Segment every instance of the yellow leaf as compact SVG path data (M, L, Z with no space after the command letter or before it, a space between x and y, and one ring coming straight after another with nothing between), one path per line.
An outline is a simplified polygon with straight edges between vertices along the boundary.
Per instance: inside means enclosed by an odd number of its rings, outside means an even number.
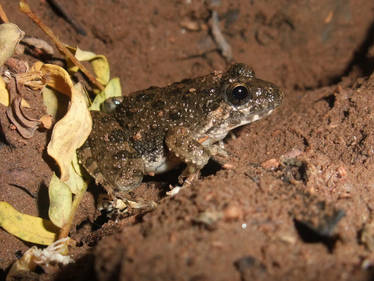
M0 103L4 105L5 106L9 106L9 94L6 88L6 85L2 77L0 75Z
M71 211L72 203L72 193L69 187L64 183L54 174L53 174L48 188L50 201L49 212L48 212L50 220L57 226L61 228L67 222L68 222Z
M93 70L96 76L96 78L101 84L105 85L109 82L110 76L110 71L109 64L105 56L101 55L97 55L96 58L91 60L91 65L92 63Z
M98 55L92 52L88 51L84 51L78 48L69 47L67 48L73 52L74 53L75 51L75 57L80 61L89 61L91 64L97 80L102 84L105 85L109 82L110 76L110 69L109 64L106 57L102 55ZM69 71L73 71L74 72L78 71L78 68L74 65L70 67L69 66Z
M71 90L71 98L70 107L64 117L56 123L52 132L51 140L48 145L47 150L48 154L55 159L60 168L61 174L61 181L66 182L70 176L70 166L75 154L76 149L82 145L88 137L92 128L92 119L87 107L87 100L82 87L78 82Z
M56 117L59 105L58 96L58 95L55 91L48 87L44 87L42 91L43 102L46 107L46 109L47 113L54 117Z
M106 86L103 92L99 93L95 98L92 104L89 109L91 110L95 110L99 111L101 103L105 101L107 99L113 97L118 97L122 95L122 92L119 78L112 78Z
M37 217L32 216L20 213L9 204L3 201L0 201L0 226L5 230L11 234L25 241L37 244L48 245L54 242L56 237L59 230L51 221Z
M46 80L47 85L61 93L66 95L70 97L71 95L71 88L73 87L73 83L71 80L70 76L65 69L57 65L51 64L45 64L38 62L33 65L32 69L41 71Z
M78 159L76 153L75 154L73 160L70 166L70 176L68 180L64 182L70 189L73 194L77 194L86 190L87 184L87 183L83 178L81 168L79 164L78 163Z
M69 102L69 98L67 96L59 94L59 93L49 87L44 87L42 90L43 103L46 107L46 110L49 115L53 116L55 120L57 120L61 118L66 111L68 107Z
M12 56L17 45L24 35L24 32L18 28L18 26L12 23L4 23L0 25L0 67L4 64L6 60Z
M80 61L89 61L96 58L97 56L96 54L90 51L87 51L81 50L78 46L75 51L75 57Z

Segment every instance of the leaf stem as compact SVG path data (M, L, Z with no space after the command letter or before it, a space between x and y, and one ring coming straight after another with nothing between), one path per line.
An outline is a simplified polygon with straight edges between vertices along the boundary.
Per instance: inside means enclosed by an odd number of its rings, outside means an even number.
M9 21L7 16L4 10L3 9L2 5L0 3L0 18L4 23L8 23Z

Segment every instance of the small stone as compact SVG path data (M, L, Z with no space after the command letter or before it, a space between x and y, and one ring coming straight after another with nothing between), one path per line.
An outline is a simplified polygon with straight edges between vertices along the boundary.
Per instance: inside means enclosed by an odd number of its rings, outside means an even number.
M237 206L233 205L232 206L228 206L223 213L225 222L226 221L235 221L240 219L243 217L243 213L242 209Z
M192 31L196 31L200 30L200 26L198 22L190 20L191 19L186 19L182 21L181 20L180 25L187 30Z
M277 159L271 158L273 159L270 159L262 163L261 164L262 168L267 169L275 169L279 167L280 163Z

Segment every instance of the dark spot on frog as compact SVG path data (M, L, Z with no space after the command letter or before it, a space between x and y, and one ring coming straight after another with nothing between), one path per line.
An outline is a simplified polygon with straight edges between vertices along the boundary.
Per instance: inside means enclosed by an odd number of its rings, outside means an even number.
M181 114L179 111L174 111L169 113L169 118L172 120L176 121L180 119L182 115Z
M110 132L109 137L109 141L115 143L119 143L124 142L125 139L124 138L123 130L119 129L114 129L114 130Z
M104 116L101 118L101 122L105 123L109 123L111 121L111 117L109 116Z
M205 112L210 112L215 110L219 107L220 103L218 101L214 100L210 100L206 101L202 106L202 111Z
M165 102L161 100L156 100L156 101L152 103L152 108L156 110L162 110L165 105Z
M116 160L133 159L138 157L138 154L130 151L124 150L122 150L120 151L115 154L114 154L113 158Z
M91 157L89 157L88 159L87 157L86 164L87 166L91 166L95 161L95 159Z

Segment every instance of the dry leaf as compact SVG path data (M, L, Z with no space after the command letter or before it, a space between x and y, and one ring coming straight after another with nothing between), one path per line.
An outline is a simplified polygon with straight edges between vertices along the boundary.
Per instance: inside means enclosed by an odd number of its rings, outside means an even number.
M37 217L32 216L20 213L9 204L6 202L0 201L0 226L9 233L25 241L37 244L45 245L49 245L54 242L55 239L59 230L51 221Z
M49 87L44 87L42 91L43 103L46 107L46 112L54 118L54 120L58 120L62 118L64 114L65 114L69 104L70 96L63 95L61 94Z
M65 183L70 178L70 166L75 154L76 149L82 145L88 137L92 128L92 119L87 107L87 100L82 87L81 84L77 84L71 88L71 100L70 107L64 117L55 124L52 134L51 141L49 142L47 150L49 155L55 159L61 170L61 175L60 179Z
M15 93L17 87L15 85L15 79L11 79L9 83L9 88L10 94L13 100L10 107L8 107L6 112L9 119L15 126L22 137L27 138L31 138L36 130L40 124L40 120L29 117L24 111L22 105L22 97Z
M61 67L57 65L51 64L44 64L39 61L32 66L31 71L41 71L44 79L47 85L61 93L71 98L71 88L73 87L73 83L71 80L70 76L66 71L66 70Z
M81 167L78 163L78 159L76 153L75 153L71 164L69 168L70 174L70 175L69 179L65 182L69 187L72 193L76 195L77 194L86 190L87 186L87 183L83 178Z
M37 266L46 267L57 264L61 264L66 265L74 261L71 257L67 256L67 250L70 238L64 238L56 241L44 249L40 249L34 246L27 250L22 257L15 262L12 266L8 273L6 280L16 280L20 273L33 271Z
M58 178L55 174L53 174L48 188L49 194L50 205L48 214L51 221L57 226L61 228L63 226L68 222L71 213L72 201L72 193L69 187Z
M44 40L39 38L33 37L27 37L23 39L22 38L22 43L34 48L41 50L44 54L47 54L52 56L54 54L54 50L52 46Z
M97 79L101 84L105 85L109 82L110 76L110 69L109 64L106 57L102 55L98 55L92 52L88 51L84 51L78 48L68 47L79 61L88 61L90 62L92 66ZM69 70L75 72L79 69L75 66L73 66L69 68Z
M53 121L53 117L51 115L47 114L45 115L43 115L39 120L41 123L42 127L46 129L50 129L52 126Z
M4 105L4 106L8 106L9 104L9 94L6 88L6 85L2 77L0 75L0 103Z
M17 45L24 35L24 32L18 28L18 26L12 23L4 23L0 25L0 67L4 64L6 60L12 56Z

